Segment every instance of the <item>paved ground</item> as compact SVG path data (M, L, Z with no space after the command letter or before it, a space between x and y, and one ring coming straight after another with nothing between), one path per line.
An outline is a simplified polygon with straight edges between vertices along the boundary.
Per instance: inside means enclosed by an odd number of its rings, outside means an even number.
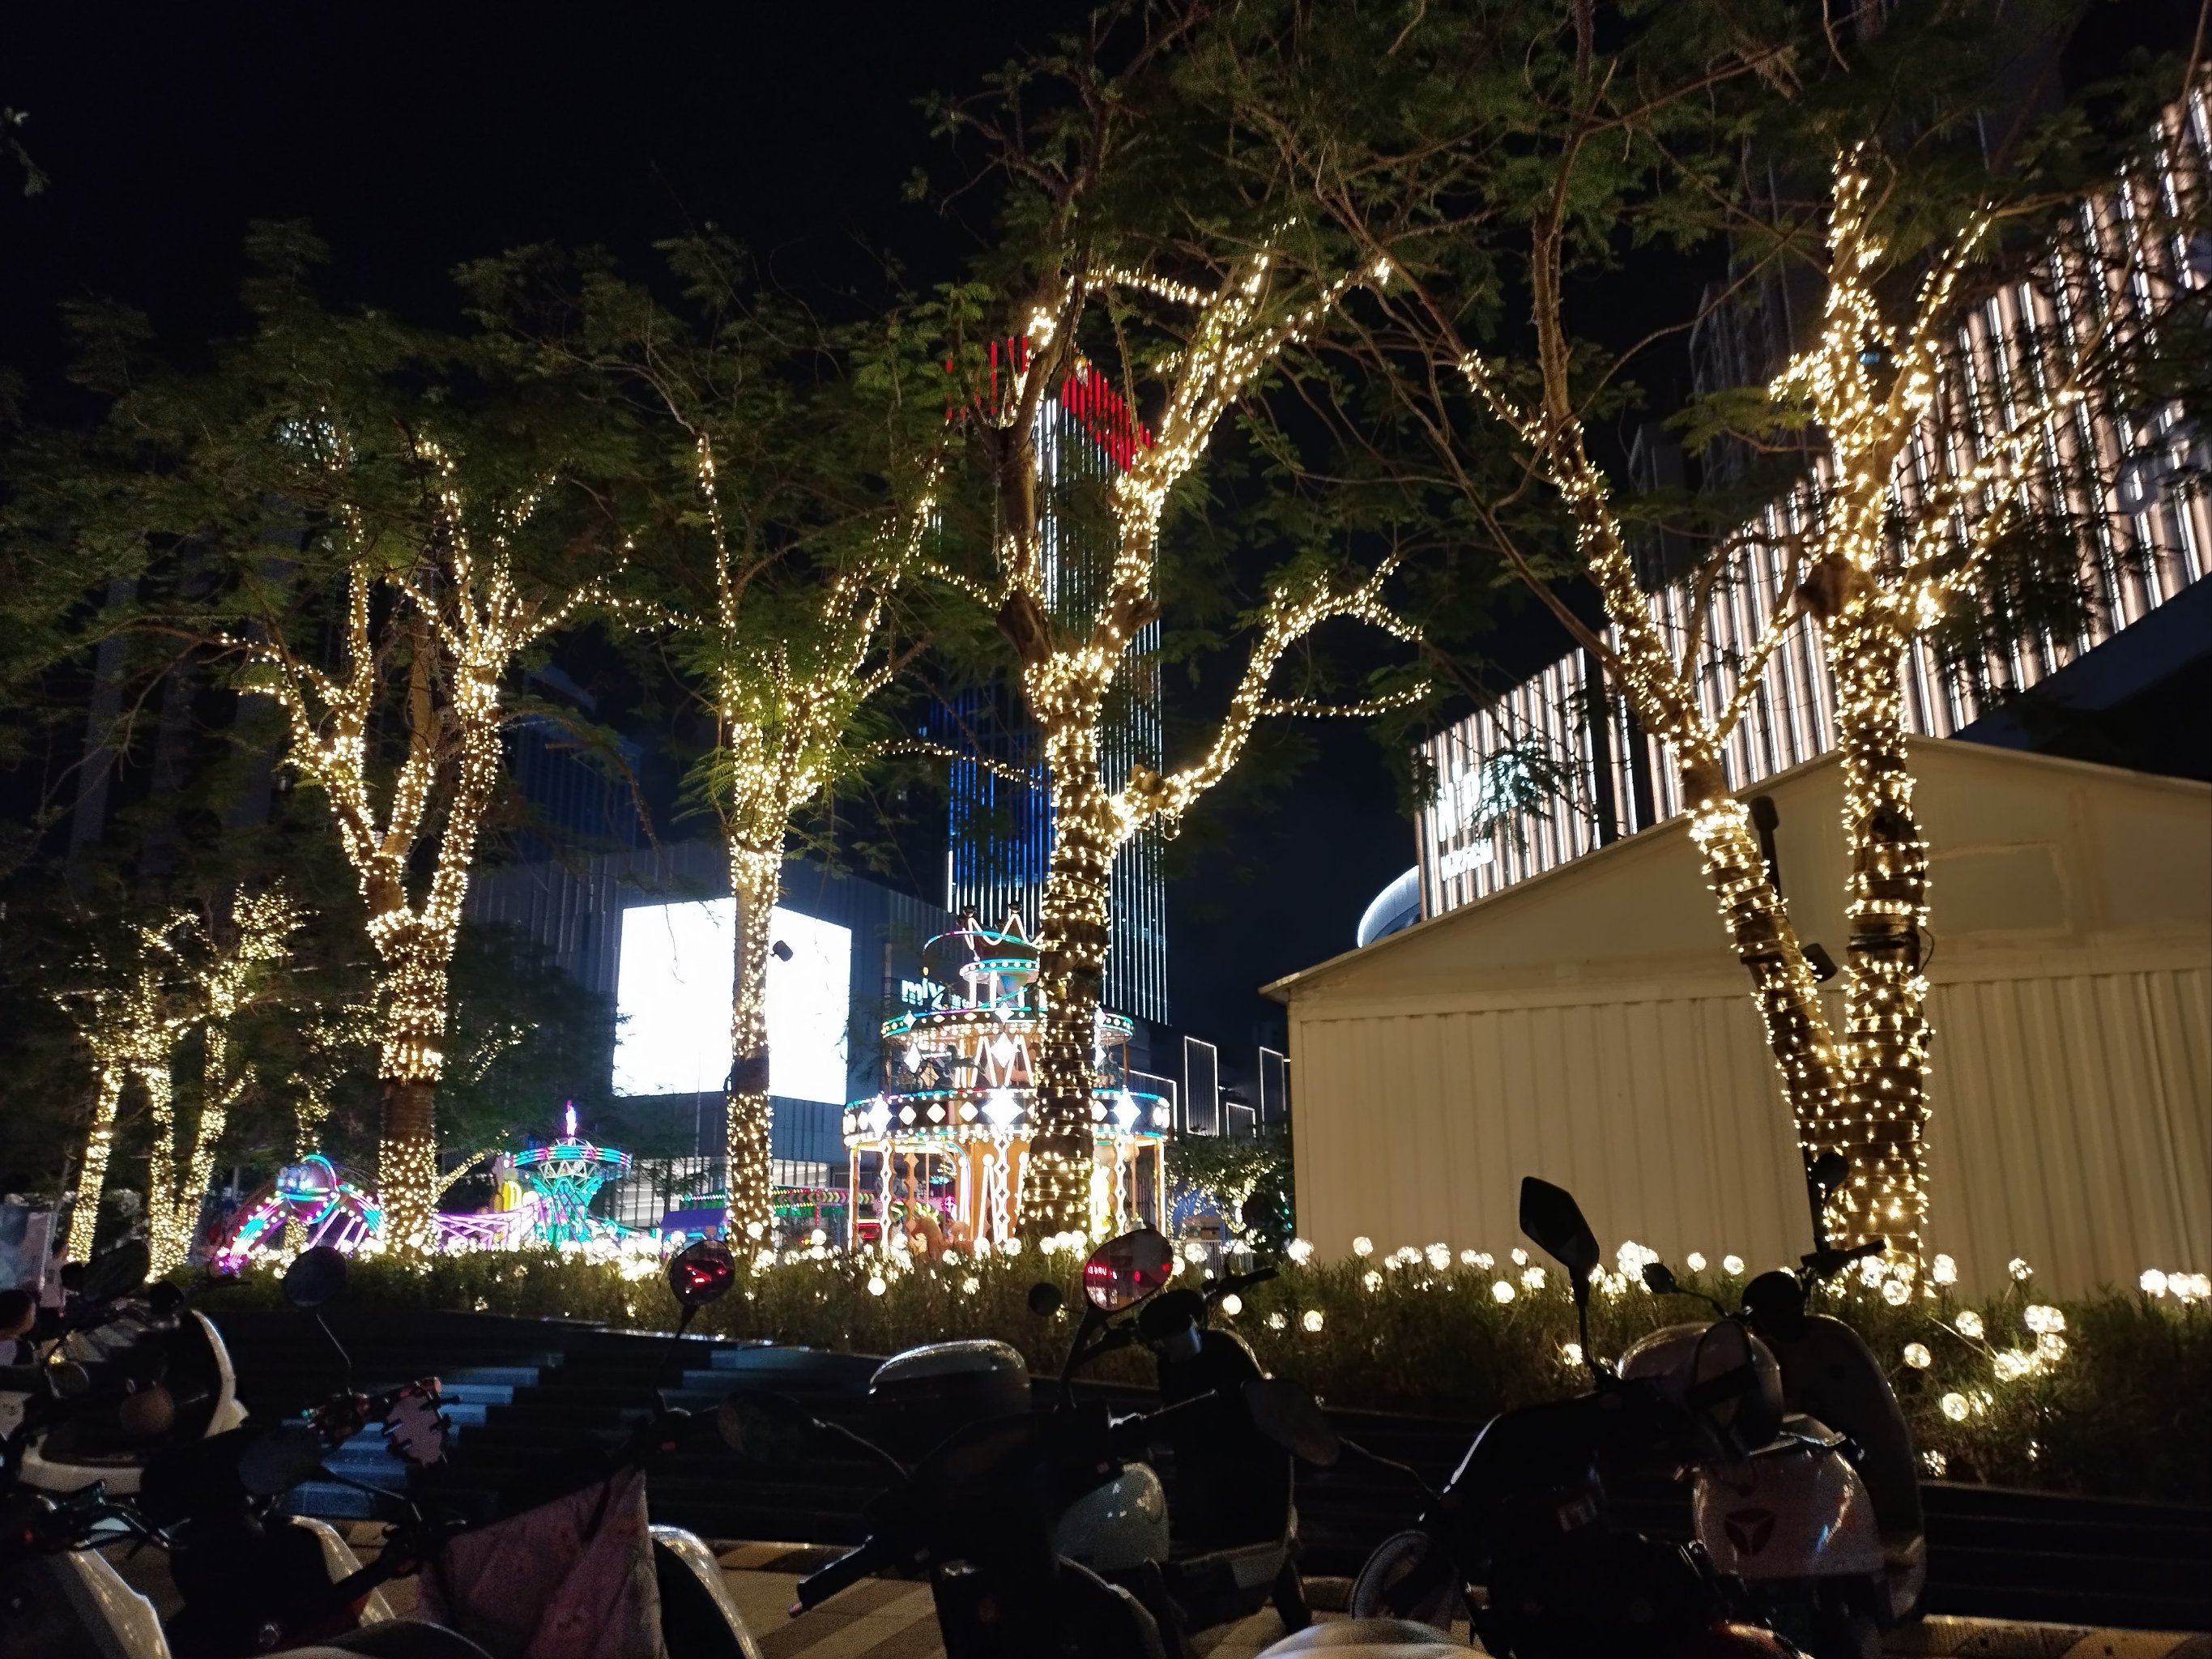
M836 1553L815 1547L748 1542L717 1547L728 1588L767 1659L943 1659L927 1585L889 1580L869 1580L795 1620L787 1614L800 1578ZM1893 1632L1885 1647L1891 1659L2212 1659L2212 1636L1982 1620L1937 1615ZM1224 1630L1206 1632L1196 1644L1207 1659L1252 1659L1283 1633L1272 1609ZM125 1577L167 1616L175 1599L159 1551L113 1556ZM1346 1580L1310 1579L1309 1591L1323 1622L1337 1618L1347 1586ZM386 1596L401 1617L413 1609L413 1583L402 1579L387 1587ZM357 1553L370 1559L381 1528L359 1522L349 1528Z
M728 1588L767 1659L944 1659L927 1584L882 1579L866 1581L794 1620L788 1613L800 1578L836 1552L805 1547L771 1544L744 1544L718 1547ZM1205 1633L1196 1644L1206 1659L1251 1659L1284 1634L1279 1620L1270 1609L1230 1628ZM413 1604L412 1583L403 1582L386 1589L397 1613L404 1616ZM366 1555L371 1550L365 1539L356 1547ZM2124 1659L2156 1659L2155 1656L2130 1654Z

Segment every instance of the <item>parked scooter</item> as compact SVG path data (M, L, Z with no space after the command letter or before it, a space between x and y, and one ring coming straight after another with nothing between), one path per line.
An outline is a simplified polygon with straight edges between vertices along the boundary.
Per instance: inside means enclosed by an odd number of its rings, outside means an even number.
M1729 1592L1699 1550L1649 1538L1614 1523L1607 1515L1607 1474L1696 1451L1704 1425L1650 1383L1624 1380L1592 1362L1592 1392L1503 1413L1482 1429L1443 1492L1431 1492L1417 1527L1377 1546L1355 1582L1349 1606L1356 1618L1409 1620L1445 1632L1463 1611L1486 1650L1501 1659L1605 1659L1627 1652L1663 1659L1725 1655L1776 1659L1794 1650L1768 1629L1735 1620ZM1530 1176L1522 1184L1521 1229L1565 1266L1572 1288L1586 1355L1589 1279L1601 1261L1596 1239L1569 1193ZM1764 1389L1753 1368L1718 1367L1711 1384L1741 1405L1747 1427L1762 1408L1780 1418L1779 1388ZM1326 1462L1341 1449L1419 1477L1332 1435L1301 1454Z
M226 1433L244 1421L228 1352L216 1328L172 1285L145 1286L149 1255L143 1243L135 1242L104 1253L87 1266L76 1297L65 1312L50 1357L82 1364L93 1382L88 1396L48 1430L30 1436L21 1449L17 1477L24 1485L52 1493L73 1492L99 1481L114 1497L136 1493L148 1460L164 1449ZM0 1432L17 1416L23 1396L0 1394Z
M1102 1403L1063 1400L1051 1409L1027 1409L1025 1378L1023 1408L969 1417L909 1467L866 1436L815 1419L786 1396L752 1389L732 1394L718 1413L726 1443L742 1455L772 1468L796 1465L832 1440L860 1449L884 1468L889 1486L867 1508L871 1534L862 1544L799 1583L794 1613L817 1606L878 1571L896 1570L929 1578L947 1659L1168 1659L1159 1624L1137 1595L1057 1547L1061 1518L1081 1500L1121 1480L1156 1438L1213 1405L1212 1395L1115 1422ZM1082 1274L1087 1310L1061 1376L1063 1382L1097 1355L1136 1340L1133 1324L1113 1320L1163 1290L1175 1270L1172 1246L1147 1228L1110 1241L1088 1258ZM1166 1523L1157 1479L1148 1469L1127 1487L1132 1510L1109 1528L1149 1549L1165 1545ZM1032 1300L1040 1313L1056 1310L1057 1292ZM920 1384L930 1373L907 1373Z
M1741 1434L1717 1435L1692 1472L1695 1534L1719 1571L1742 1583L1760 1613L1819 1659L1878 1659L1881 1632L1913 1613L1926 1583L1924 1525L1911 1434L1884 1370L1862 1340L1839 1319L1808 1312L1808 1296L1857 1261L1882 1253L1881 1238L1844 1250L1829 1247L1821 1215L1826 1194L1845 1175L1842 1160L1829 1154L1812 1171L1816 1246L1796 1271L1778 1270L1753 1279L1736 1314L1706 1298L1718 1318L1656 1331L1632 1346L1620 1364L1624 1377L1644 1378L1710 1412L1721 1402L1696 1401L1716 1355L1750 1350L1758 1364L1776 1365L1784 1416L1771 1439L1747 1444ZM1656 1294L1686 1294L1664 1263L1650 1263L1643 1277Z
M1061 1403L1072 1405L1071 1376L1109 1352L1141 1343L1154 1352L1164 1406L1220 1396L1170 1418L1164 1438L1176 1457L1177 1498L1171 1514L1160 1478L1141 1454L1127 1460L1118 1475L1076 1498L1056 1519L1053 1548L1061 1556L1134 1593L1153 1615L1171 1659L1187 1649L1190 1634L1247 1617L1273 1599L1288 1630L1311 1621L1294 1558L1291 1458L1255 1431L1237 1397L1243 1383L1261 1374L1249 1349L1231 1334L1207 1328L1208 1311L1221 1297L1274 1277L1272 1267L1215 1276L1203 1291L1176 1288L1146 1297L1133 1322L1087 1305L1060 1376ZM874 1428L888 1443L924 1451L971 1422L1029 1411L1031 1383L1022 1355L1005 1343L975 1340L925 1345L897 1354L877 1370L870 1387ZM1057 1286L1039 1283L1030 1292L1032 1310L1048 1316L1062 1304ZM1150 1231L1127 1237L1158 1240L1172 1273L1172 1246Z
M149 1601L127 1584L97 1547L125 1540L166 1548L172 1538L147 1520L139 1502L114 1497L98 1481L59 1498L28 1487L15 1479L31 1437L65 1428L76 1411L97 1403L90 1375L75 1361L49 1359L15 1430L0 1444L0 1659L173 1659L173 1650ZM237 1433L189 1449L194 1457L210 1445L226 1461L242 1501L267 1503L293 1480L280 1431L268 1437ZM384 1621L374 1633L374 1651L386 1659L486 1659L480 1648L435 1626L392 1620L383 1609ZM330 1528L313 1522L316 1531L298 1533L320 1582L325 1534L353 1568L360 1566ZM273 1632L254 1632L224 1656L274 1650L284 1645ZM332 1644L290 1650L295 1659L350 1650L349 1633L334 1632Z
M343 1620L383 1584L399 1576L420 1575L425 1608L465 1635L505 1650L517 1650L548 1622L604 1631L623 1616L650 1631L653 1617L668 1659L762 1659L744 1620L728 1595L719 1564L704 1542L683 1529L646 1523L641 1471L650 1460L716 1434L716 1422L679 1411L656 1411L619 1445L568 1464L562 1490L520 1511L478 1522L425 1513L409 1498L367 1487L382 1517L395 1522L377 1559L301 1601L280 1625L283 1639L316 1634ZM436 1435L421 1400L402 1389L385 1396L343 1395L345 1405L294 1427L270 1461L289 1455L297 1461L267 1484L335 1478L319 1466L321 1453L384 1404L388 1438L431 1438ZM735 1281L735 1262L726 1245L701 1239L670 1260L666 1279L682 1310L679 1335L701 1310L726 1294ZM649 1553L656 1594L650 1605L638 1598L640 1551Z
M111 1499L96 1486L58 1500L21 1487L0 1502L0 1659L173 1659L173 1652L150 1601L130 1587L95 1546L127 1538L158 1547L162 1535L143 1521L128 1501ZM342 1653L373 1653L379 1659L489 1659L483 1650L452 1632L416 1621L393 1620L375 1627L336 1635L325 1643L263 1650L283 1659L334 1659Z
M197 1442L172 1445L149 1459L140 1485L137 1515L159 1530L170 1551L171 1577L185 1603L167 1628L177 1659L218 1659L390 1621L392 1609L374 1588L340 1596L331 1588L361 1575L363 1565L338 1532L321 1519L283 1512L285 1494L319 1472L326 1455L370 1422L382 1424L391 1449L414 1468L441 1462L449 1425L440 1412L437 1379L422 1379L371 1395L355 1390L349 1358L342 1386L300 1422L248 1425ZM347 1275L345 1260L334 1249L320 1247L301 1253L283 1275L283 1291L289 1306L313 1316L343 1360L344 1352L322 1321L321 1308L342 1293Z
M1225 1297L1276 1276L1265 1267L1247 1273L1218 1274L1200 1291L1173 1288L1144 1303L1137 1316L1137 1336L1154 1355L1161 1403L1171 1408L1212 1396L1211 1405L1169 1418L1165 1440L1175 1459L1177 1497L1171 1517L1176 1548L1158 1560L1169 1593L1194 1630L1243 1619L1272 1599L1286 1632L1298 1632L1312 1621L1296 1558L1292 1457L1259 1431L1243 1406L1242 1389L1264 1375L1249 1347L1235 1334L1210 1325L1210 1314ZM1094 1496L1069 1510L1060 1527L1063 1551L1083 1560L1082 1524L1097 1501Z

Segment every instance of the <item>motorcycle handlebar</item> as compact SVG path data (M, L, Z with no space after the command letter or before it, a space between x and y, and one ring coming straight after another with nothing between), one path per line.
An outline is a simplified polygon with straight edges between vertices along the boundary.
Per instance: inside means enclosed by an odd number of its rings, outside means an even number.
M877 1538L872 1536L801 1581L796 1588L797 1600L792 1611L793 1615L815 1607L875 1571L888 1559L888 1548Z

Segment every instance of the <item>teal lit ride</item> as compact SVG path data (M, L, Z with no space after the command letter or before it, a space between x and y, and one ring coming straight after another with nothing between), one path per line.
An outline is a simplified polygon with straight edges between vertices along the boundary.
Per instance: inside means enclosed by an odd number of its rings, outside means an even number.
M550 1145L519 1152L513 1160L516 1175L527 1183L537 1201L532 1231L538 1241L556 1246L619 1236L621 1228L590 1214L590 1206L605 1182L629 1172L633 1160L628 1152L596 1145L578 1136L574 1102L566 1106L562 1137Z

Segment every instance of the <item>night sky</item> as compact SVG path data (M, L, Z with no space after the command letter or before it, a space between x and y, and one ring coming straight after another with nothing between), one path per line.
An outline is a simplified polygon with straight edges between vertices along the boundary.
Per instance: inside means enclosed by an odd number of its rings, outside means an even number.
M459 261L531 242L605 246L640 274L653 270L652 241L712 221L750 246L775 278L799 294L869 287L878 250L892 252L915 283L957 275L976 231L899 199L915 166L946 162L915 101L932 91L968 91L1002 60L1081 15L1085 6L1039 0L962 0L959 4L658 5L118 5L74 0L67 5L13 6L0 26L0 103L30 113L20 137L51 185L27 201L12 175L0 187L0 360L30 377L33 418L81 419L88 412L64 384L56 305L68 297L109 296L144 308L171 352L239 330L240 243L250 218L307 218L334 250L325 293L430 324L459 322L448 272ZM1287 785L1265 796L1232 791L1199 828L1169 898L1176 1023L1218 1041L1233 1066L1278 1011L1255 995L1258 984L1347 949L1366 901L1413 860L1411 827L1397 811L1382 756L1364 729L1317 732L1318 755Z

